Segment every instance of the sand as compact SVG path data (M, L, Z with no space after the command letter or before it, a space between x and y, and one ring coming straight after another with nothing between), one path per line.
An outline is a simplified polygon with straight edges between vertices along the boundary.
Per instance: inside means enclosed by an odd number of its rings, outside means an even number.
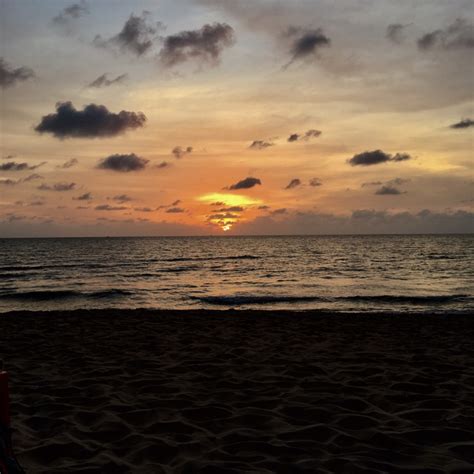
M473 472L474 461L474 319L468 315L430 316L290 314L286 313L109 311L54 313L12 313L0 316L0 353L10 373L14 443L19 461L28 473L286 473Z

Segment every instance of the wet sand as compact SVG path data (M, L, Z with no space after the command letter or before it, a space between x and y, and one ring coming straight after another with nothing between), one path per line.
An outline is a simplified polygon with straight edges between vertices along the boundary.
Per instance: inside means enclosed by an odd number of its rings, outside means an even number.
M125 311L112 310L52 313L12 313L0 315L0 355L10 373L14 438L17 456L27 473L220 473L398 473L473 472L474 464L474 316L347 315L241 312L233 311L217 312Z

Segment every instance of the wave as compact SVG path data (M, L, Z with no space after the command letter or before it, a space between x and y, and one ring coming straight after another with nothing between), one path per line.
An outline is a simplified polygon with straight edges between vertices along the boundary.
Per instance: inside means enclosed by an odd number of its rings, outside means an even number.
M285 303L311 301L324 301L327 299L315 296L306 296L264 295L260 296L254 295L238 295L232 296L205 296L201 297L195 296L191 296L191 299L198 300L202 302L217 305L235 305L258 304Z
M225 260L251 260L263 258L262 257L250 255L237 255L235 256L231 256L209 257L179 257L167 259L163 259L162 261L170 262L193 261L202 261Z
M107 290L103 290L92 292L83 292L71 290L49 290L27 291L23 291L0 293L0 300L4 299L11 300L36 301L69 299L74 298L108 298L128 296L132 296L133 292L127 290L117 289L109 289Z
M346 296L336 297L307 296L285 295L224 295L222 296L191 296L191 299L198 300L207 304L228 306L235 305L260 305L276 303L318 302L335 303L342 301L367 302L394 304L418 304L422 305L435 304L448 304L457 301L465 301L473 298L468 295L423 295L419 296L401 295Z

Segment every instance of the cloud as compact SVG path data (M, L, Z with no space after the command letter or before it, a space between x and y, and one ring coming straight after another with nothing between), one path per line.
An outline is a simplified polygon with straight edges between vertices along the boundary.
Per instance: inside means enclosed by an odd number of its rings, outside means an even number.
M272 210L270 214L273 215L282 215L287 214L288 211L287 208L280 208L278 209Z
M285 218L277 220L268 215L259 216L252 221L237 222L230 233L242 235L294 235L369 234L416 234L445 233L474 233L474 213L465 211L441 212L426 210L415 213L378 211L370 209L355 210L349 215L338 215L313 212L288 213Z
M93 41L94 46L101 48L117 47L123 52L129 52L139 57L151 49L153 45L154 36L163 25L160 23L151 24L149 21L150 13L145 10L140 17L132 13L124 25L121 31L115 36L107 40L103 39L100 35L96 35Z
M235 41L234 29L226 23L205 24L201 29L197 30L184 31L164 38L164 44L159 54L159 59L162 65L166 67L171 67L192 60L213 65L217 64L224 49L233 45Z
M171 164L165 161L161 161L163 162L154 165L154 169L155 168L161 169L171 166Z
M7 178L0 178L0 185L11 186L17 185L18 184L22 181L20 180L14 180Z
M41 166L45 164L47 162L43 162L37 165L31 165L31 166L24 162L23 163L19 163L11 161L4 163L0 164L0 171L13 171L32 170L36 169Z
M399 162L408 160L412 158L409 154L405 153L397 153L393 155L386 153L379 149L372 151L366 151L362 153L354 155L351 159L347 162L353 166L367 166L374 165L382 163L391 162Z
M109 198L117 202L121 203L133 201L133 198L125 194L119 194L121 195L117 195L111 198Z
M89 201L93 199L92 194L89 192L88 192L76 197L71 198L74 200L83 201Z
M225 219L238 219L240 216L236 214L228 212L226 213L218 213L209 215L207 218L208 221L221 221Z
M421 50L442 49L446 50L457 49L474 48L474 24L462 18L458 18L450 25L444 29L438 29L424 35L418 39L418 46Z
M246 209L240 206L230 206L232 207L222 208L216 211L219 212L244 212L245 210Z
M182 201L178 199L179 200L175 200L171 205L172 206L178 206Z
M259 210L269 210L270 208L270 206L266 205L261 205L263 206L259 206L258 209Z
M111 206L108 204L103 204L101 205L97 205L95 208L95 210L102 211L119 211L128 209L127 207L123 206Z
M261 185L262 184L260 179L252 177L248 177L230 186L228 189L233 190L245 189L249 189L257 185Z
M126 74L122 74L113 79L108 79L107 77L108 73L104 73L93 81L86 87L91 88L98 88L107 87L118 84L123 83L126 79L127 81L128 75Z
M180 159L186 155L192 153L193 149L191 146L185 147L177 146L173 148L171 152L175 157L175 158Z
M266 149L266 148L274 146L275 144L269 141L261 140L254 140L249 147L251 149L255 150L259 150Z
M35 74L33 70L27 67L12 68L3 58L0 58L0 87L5 88L11 87L15 85L20 82L23 82L35 77Z
M105 158L98 163L97 168L102 169L106 169L115 171L120 172L125 172L138 171L144 169L149 161L149 160L140 157L133 153L129 154L117 154L111 155Z
M134 129L142 127L145 124L146 118L144 114L140 112L136 113L123 110L117 114L110 112L105 106L101 105L92 104L85 106L83 110L76 110L71 102L60 102L56 104L57 112L42 117L40 123L36 126L35 130L40 133L51 133L56 137L61 139L70 138L89 138L110 137L119 135L123 133L128 129Z
M393 186L387 185L383 186L374 192L375 195L399 195L403 193L397 188Z
M317 178L313 178L309 181L309 185L312 187L317 187L322 185L322 182Z
M39 179L43 179L43 177L38 174L34 173L26 177L21 180L23 182L27 182Z
M390 40L392 42L396 44L400 44L403 42L404 38L404 30L409 26L411 26L409 24L405 24L395 23L396 24L391 24L387 26L386 33L386 38Z
M40 185L37 189L45 191L55 191L60 192L69 191L75 189L76 185L76 183L72 182L71 183L63 182L57 182L59 183L55 183L52 185L44 184L44 183Z
M186 210L180 207L171 207L166 210L166 213L184 213L185 211Z
M294 142L299 140L300 136L299 134L295 133L289 136L287 141L290 142Z
M291 65L294 61L317 57L317 53L321 48L330 46L331 41L323 32L321 28L315 29L304 29L296 27L290 27L285 35L290 38L292 42L290 52L291 56L291 60L285 67Z
M450 124L450 128L455 129L465 129L474 126L474 120L473 120L469 118L465 118L467 119L463 119L460 121L451 125Z
M311 129L302 134L294 133L289 136L287 140L289 143L294 142L302 140L307 141L311 139L311 138L315 138L319 137L322 133L321 131L315 129Z
M385 182L379 181L366 182L362 183L361 187L374 186L380 186L385 185L389 186L398 185L402 185L406 183L410 182L410 179L401 178L397 177L397 178L392 179Z
M81 0L81 3L76 3L64 8L57 16L52 19L53 23L59 25L67 25L70 21L75 20L89 13L89 9L87 4L85 0Z
M296 178L294 180L293 178L285 188L286 189L293 189L301 185L302 183L300 179Z
M78 160L76 158L72 158L68 160L61 165L56 166L56 168L65 169L71 168L77 164L78 164Z
M134 208L134 211L141 212L153 212L154 210L154 209L147 207L141 207L137 208Z

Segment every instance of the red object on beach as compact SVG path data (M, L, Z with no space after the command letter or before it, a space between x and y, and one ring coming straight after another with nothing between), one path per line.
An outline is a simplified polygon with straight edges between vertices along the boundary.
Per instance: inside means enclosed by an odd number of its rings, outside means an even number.
M0 423L6 427L10 427L9 397L8 380L8 373L0 369Z

